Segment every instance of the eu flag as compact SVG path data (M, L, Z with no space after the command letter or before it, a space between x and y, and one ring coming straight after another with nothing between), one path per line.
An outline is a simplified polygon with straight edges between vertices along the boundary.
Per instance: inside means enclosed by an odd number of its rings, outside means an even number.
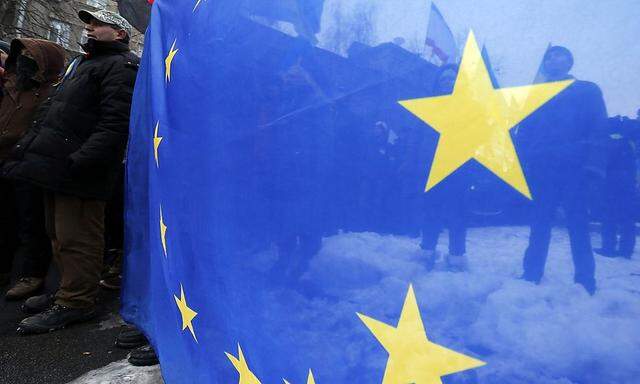
M158 354L166 383L342 383L427 384L446 383L631 384L640 381L640 266L636 245L639 118L640 2L441 1L433 21L430 1L249 0L155 0L134 97L127 162L126 265L122 314L146 332ZM458 49L437 61L431 56L446 49Z

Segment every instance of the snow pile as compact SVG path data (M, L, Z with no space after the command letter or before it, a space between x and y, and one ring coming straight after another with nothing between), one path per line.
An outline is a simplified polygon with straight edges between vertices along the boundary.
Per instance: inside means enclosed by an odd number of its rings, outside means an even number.
M632 260L597 258L598 293L593 297L588 296L582 287L573 283L573 269L566 230L555 230L545 276L540 287L516 278L521 274L522 257L528 241L528 228L477 228L470 231L468 240L469 272L451 273L440 266L428 273L421 262L418 239L367 233L347 233L324 239L322 249L311 262L305 277L320 292L313 297L305 297L291 293L287 300L306 310L299 315L293 329L312 323L317 328L304 337L292 333L290 337L302 340L301 350L323 347L324 356L304 356L314 362L318 371L329 370L337 382L348 382L348 378L365 360L373 372L361 382L380 382L387 355L364 327L353 332L355 311L396 325L408 284L413 283L428 335L432 341L482 359L488 363L474 373L479 383L537 383L542 384L599 383L635 383L640 373L640 290L640 263L636 256ZM270 299L275 309L284 299L273 293ZM441 251L446 251L446 236L442 237ZM452 375L446 383L462 382Z

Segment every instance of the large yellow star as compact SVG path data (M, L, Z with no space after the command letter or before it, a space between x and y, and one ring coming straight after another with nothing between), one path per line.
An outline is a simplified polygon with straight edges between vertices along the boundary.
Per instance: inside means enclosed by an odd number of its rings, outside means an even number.
M176 38L173 43L167 56L165 59L165 78L168 83L171 79L171 73L172 63L176 54L177 54L179 50L175 48L177 40Z
M179 298L174 295L174 297L182 318L182 329L183 331L188 328L196 342L197 340L194 329L193 324L193 320L198 314L188 306L182 284L180 285L181 297Z
M239 384L261 384L259 380L255 375L249 368L240 345L238 343L238 356L237 358L229 353L225 352L226 355L238 372L239 374Z
M164 222L163 214L162 210L162 206L160 206L160 216L159 220L160 224L160 229L161 241L165 257L167 256L167 252L166 237L167 227Z
M421 384L442 384L441 377L453 373L481 366L485 363L428 341L412 286L410 286L403 306L397 328L358 313L360 318L387 351L389 355L383 380L383 384L404 384L408 383Z
M510 136L508 131L571 84L573 80L562 81L507 88L494 89L473 33L469 33L453 92L449 95L400 101L399 103L430 126L440 134L438 144L426 185L425 191L428 191L468 161L474 159L525 196L531 200L531 194Z
M161 143L164 137L158 136L159 125L159 121L158 121L155 127L153 141L154 149L154 153L155 161L158 168L159 166L159 161L158 150Z

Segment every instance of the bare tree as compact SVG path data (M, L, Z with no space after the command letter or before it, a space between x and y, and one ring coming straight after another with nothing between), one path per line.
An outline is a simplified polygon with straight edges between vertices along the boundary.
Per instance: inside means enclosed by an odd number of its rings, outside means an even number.
M375 31L373 21L373 15L375 11L374 5L368 2L359 2L349 9L346 9L338 4L332 10L332 21L327 36L326 40L323 45L330 50L341 54L345 54L352 42L358 42L367 45L371 45L375 43Z

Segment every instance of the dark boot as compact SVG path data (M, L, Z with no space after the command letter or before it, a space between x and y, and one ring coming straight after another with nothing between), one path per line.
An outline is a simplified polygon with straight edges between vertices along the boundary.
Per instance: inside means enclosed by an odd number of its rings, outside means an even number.
M581 285L587 292L590 296L594 296L596 292L596 283L595 279L591 278L586 278L584 279L573 279L576 283Z
M71 308L56 304L54 304L51 308L37 315L25 319L18 325L17 332L20 335L36 334L45 333L61 329L71 324L84 322L89 320L96 316L95 308Z
M134 349L131 353L128 360L129 363L135 366L145 366L158 365L159 361L157 356L151 345L148 344L141 347Z
M25 301L21 308L23 312L30 315L34 315L45 311L50 308L53 304L55 300L54 295L50 294L44 294L40 295L31 297Z
M20 279L12 288L8 290L5 296L7 300L18 300L30 297L31 296L40 290L41 290L44 285L44 279L35 277L25 277Z
M117 347L125 349L129 349L138 348L147 344L148 344L148 340L141 331L134 326L126 326L120 333L117 337L115 343Z

